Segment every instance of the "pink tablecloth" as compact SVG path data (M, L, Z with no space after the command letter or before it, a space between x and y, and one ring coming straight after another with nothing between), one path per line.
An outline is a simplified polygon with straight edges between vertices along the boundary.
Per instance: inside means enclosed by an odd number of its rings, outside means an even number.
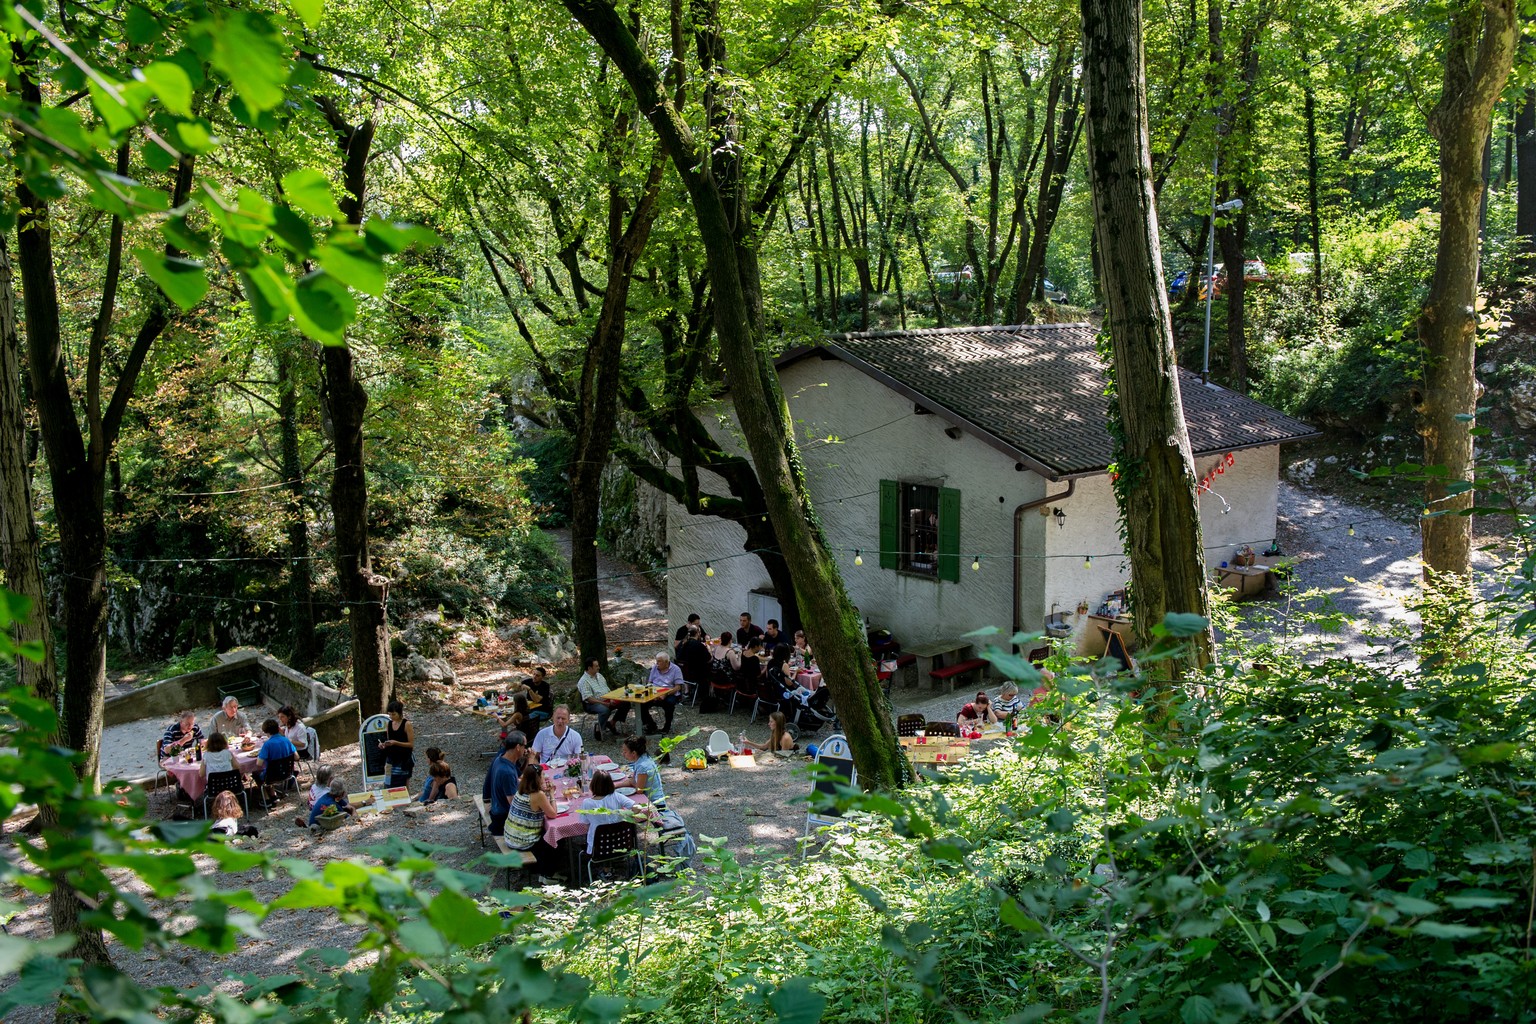
M563 839L584 837L587 833L589 820L578 812L579 803L590 794L584 793L570 801L571 809L555 818L548 820L545 825L544 839L550 846L557 847ZM630 799L643 805L649 801L644 793L628 794ZM620 780L620 785L629 785L629 779ZM557 790L560 784L557 779Z
M823 677L821 672L801 671L796 676L797 682L802 686L813 691L817 689L821 686Z
M161 761L161 765L189 795L195 801L201 799L206 789L206 776L203 761L184 762L177 759ZM239 753L234 754L234 763L241 772L248 775L257 770L258 764L257 753L253 752L249 754Z

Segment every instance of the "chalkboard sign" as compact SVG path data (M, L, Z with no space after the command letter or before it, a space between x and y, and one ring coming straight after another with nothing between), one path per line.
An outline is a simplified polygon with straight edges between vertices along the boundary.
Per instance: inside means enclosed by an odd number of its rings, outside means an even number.
M363 789L381 789L386 784L389 770L385 758L385 751L381 744L387 737L386 733L390 723L389 715L374 715L363 721L359 735L359 745L362 756L364 779Z

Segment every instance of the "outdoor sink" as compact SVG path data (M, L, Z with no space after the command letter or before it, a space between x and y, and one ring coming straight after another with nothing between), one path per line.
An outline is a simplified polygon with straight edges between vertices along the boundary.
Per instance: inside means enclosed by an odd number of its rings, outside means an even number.
M1045 622L1045 632L1049 637L1058 639L1068 637L1072 631L1072 625L1067 621L1069 613L1055 613L1047 618Z

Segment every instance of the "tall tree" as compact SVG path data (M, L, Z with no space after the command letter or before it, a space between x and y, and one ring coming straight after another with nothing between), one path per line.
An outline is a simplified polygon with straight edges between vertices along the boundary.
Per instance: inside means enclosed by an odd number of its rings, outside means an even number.
M1183 415L1170 314L1163 277L1147 123L1141 0L1081 0L1087 109L1087 163L1107 306L1106 326L1111 340L1120 433L1116 490L1126 527L1137 638L1148 642L1152 628L1170 612L1209 614L1193 460ZM1174 672L1209 660L1210 633L1200 634L1187 661L1168 663Z
M713 0L695 0L688 8L706 121L700 136L664 89L661 72L610 0L563 0L565 6L623 75L688 192L709 267L715 328L737 415L761 483L779 546L792 571L800 610L810 629L863 780L875 787L895 785L903 773L893 725L870 657L862 620L849 599L813 509L793 433L788 406L766 352L758 246L760 225L771 223L790 172L819 123L834 83L862 53L862 46L848 42L829 70L820 56L825 83L817 95L795 106L783 150L747 153L743 138L744 92L731 86L725 33L720 6ZM682 3L672 4L669 40L686 39ZM680 63L686 54L673 45L670 60ZM766 182L757 195L748 194L753 180Z
M1444 73L1441 95L1429 115L1429 130L1439 143L1440 215L1435 271L1418 325L1423 358L1423 381L1418 403L1419 429L1424 439L1424 464L1445 469L1445 477L1432 477L1426 485L1425 502L1433 514L1424 519L1422 544L1426 574L1470 577L1471 567L1471 491L1458 482L1473 480L1473 434L1476 400L1475 362L1480 204L1483 192L1483 161L1493 110L1509 76L1517 43L1515 0L1460 0L1452 9L1444 51Z

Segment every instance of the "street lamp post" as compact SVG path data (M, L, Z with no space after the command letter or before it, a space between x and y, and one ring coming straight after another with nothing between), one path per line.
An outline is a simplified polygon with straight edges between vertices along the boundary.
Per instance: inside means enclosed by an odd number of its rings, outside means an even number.
M1220 204L1215 203L1216 182L1213 174L1212 195L1212 212L1208 240L1207 264L1203 271L1207 290L1204 333L1204 351L1202 373L1202 382L1208 381L1212 306L1214 295L1214 238L1216 214L1240 210L1244 204L1242 198L1236 198Z

